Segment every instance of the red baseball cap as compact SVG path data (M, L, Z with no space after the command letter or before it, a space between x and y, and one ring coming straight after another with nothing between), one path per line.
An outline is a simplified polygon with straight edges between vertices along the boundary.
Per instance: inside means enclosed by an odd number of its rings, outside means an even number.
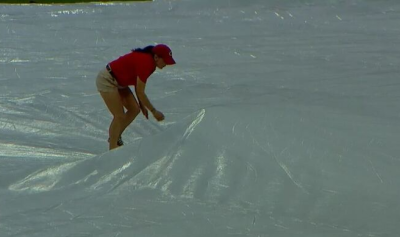
M157 55L162 58L167 65L171 65L176 64L176 63L172 56L172 52L170 48L166 45L162 44L157 44L159 45L154 46L153 50L152 48L153 53Z

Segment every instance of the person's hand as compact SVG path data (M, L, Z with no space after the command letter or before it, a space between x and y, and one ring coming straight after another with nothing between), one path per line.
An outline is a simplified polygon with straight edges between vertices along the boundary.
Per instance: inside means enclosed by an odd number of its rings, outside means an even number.
M152 112L154 117L157 121L163 121L165 117L163 113L157 110L155 110Z

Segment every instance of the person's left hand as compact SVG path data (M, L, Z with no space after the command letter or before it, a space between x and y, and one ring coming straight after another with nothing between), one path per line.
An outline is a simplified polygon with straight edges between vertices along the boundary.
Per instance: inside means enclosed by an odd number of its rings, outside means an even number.
M164 114L161 112L157 110L156 109L153 113L154 118L158 121L163 121L165 118Z

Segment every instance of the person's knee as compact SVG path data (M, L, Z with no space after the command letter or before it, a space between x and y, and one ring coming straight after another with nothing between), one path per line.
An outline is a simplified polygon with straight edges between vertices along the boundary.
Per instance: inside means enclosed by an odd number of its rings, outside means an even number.
M140 108L138 107L130 106L132 107L128 107L127 110L127 114L128 114L133 117L136 117L140 112Z
M122 123L124 120L126 116L126 115L122 113L123 114L114 114L114 120L117 122Z

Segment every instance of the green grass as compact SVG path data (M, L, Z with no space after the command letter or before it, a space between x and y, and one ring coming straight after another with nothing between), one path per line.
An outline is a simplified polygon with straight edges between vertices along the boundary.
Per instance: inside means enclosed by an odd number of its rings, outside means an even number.
M116 1L102 0L0 0L0 5L1 3L16 4L26 4L30 3L49 4L54 4L73 3L78 3L97 2L125 2L144 1L152 1L150 0L120 0Z

